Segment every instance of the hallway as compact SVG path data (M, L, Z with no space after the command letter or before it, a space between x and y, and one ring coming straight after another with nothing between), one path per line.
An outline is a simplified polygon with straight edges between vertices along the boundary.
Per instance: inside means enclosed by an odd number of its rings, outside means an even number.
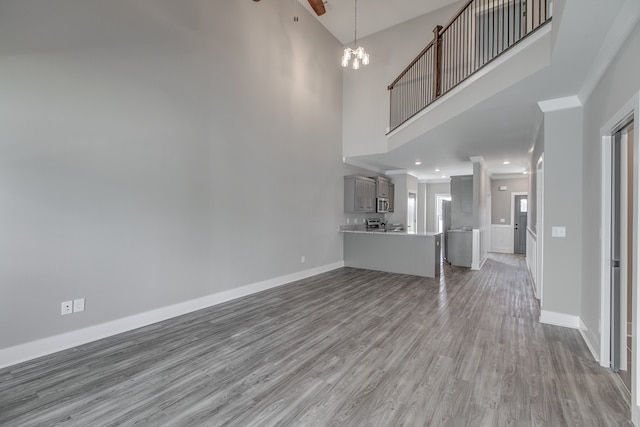
M207 425L331 425L530 426L537 425L630 426L628 396L618 378L593 360L578 331L537 323L539 312L523 257L491 254L481 271L445 266L441 280L344 268L80 347L0 370L0 426L62 425L67 426L139 425L166 426Z

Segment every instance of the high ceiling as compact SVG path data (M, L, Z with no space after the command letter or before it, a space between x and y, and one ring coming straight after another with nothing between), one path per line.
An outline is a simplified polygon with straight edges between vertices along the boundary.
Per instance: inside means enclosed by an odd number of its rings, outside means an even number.
M585 82L593 77L592 70L601 68L600 59L607 36L616 32L615 24L625 0L556 0L554 6L554 43L551 65L410 142L387 153L352 158L382 170L405 170L423 180L439 180L454 175L472 173L471 156L483 156L491 174L520 174L529 168L530 152L543 116L536 104L541 101L584 93ZM367 35L456 2L449 0L359 0L358 5L358 37ZM326 5L327 13L317 19L344 44L353 41L353 2L330 0ZM424 160L420 166L415 165L415 160Z
M357 7L357 20L358 38L366 36L385 29L459 1L458 0L358 0ZM325 5L326 13L316 19L342 43L347 44L354 41L354 0L326 0ZM307 0L299 0L311 13L315 16Z

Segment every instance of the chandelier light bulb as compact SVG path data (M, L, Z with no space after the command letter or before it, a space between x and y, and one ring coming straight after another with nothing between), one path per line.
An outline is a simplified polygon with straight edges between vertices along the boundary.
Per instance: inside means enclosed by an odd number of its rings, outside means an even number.
M357 44L357 0L354 0L354 38L353 47L358 46L357 48L345 47L343 57L342 55L341 66L347 67L353 56L352 68L357 71L360 67L360 64L364 65L368 65L370 63L370 59L369 54L365 52L365 49Z

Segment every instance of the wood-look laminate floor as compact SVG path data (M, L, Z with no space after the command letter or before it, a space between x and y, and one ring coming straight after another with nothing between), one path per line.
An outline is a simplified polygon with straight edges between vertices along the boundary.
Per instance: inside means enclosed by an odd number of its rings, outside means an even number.
M311 425L354 426L631 426L627 393L614 373L600 367L592 358L577 331L538 324L539 311L522 257L492 255L480 272L446 266L441 280L344 268L87 345L0 370L0 426L104 426L127 425L162 426L307 426Z

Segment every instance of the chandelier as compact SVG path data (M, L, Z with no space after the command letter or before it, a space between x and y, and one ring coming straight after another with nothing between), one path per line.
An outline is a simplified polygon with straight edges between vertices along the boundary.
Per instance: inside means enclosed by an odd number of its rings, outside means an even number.
M369 65L369 54L360 46L356 48L352 48L347 46L344 51L341 64L343 67L347 67L352 59L353 58L352 64L352 68L356 70L360 68L360 64L365 65ZM354 46L357 46L357 0L354 0Z

